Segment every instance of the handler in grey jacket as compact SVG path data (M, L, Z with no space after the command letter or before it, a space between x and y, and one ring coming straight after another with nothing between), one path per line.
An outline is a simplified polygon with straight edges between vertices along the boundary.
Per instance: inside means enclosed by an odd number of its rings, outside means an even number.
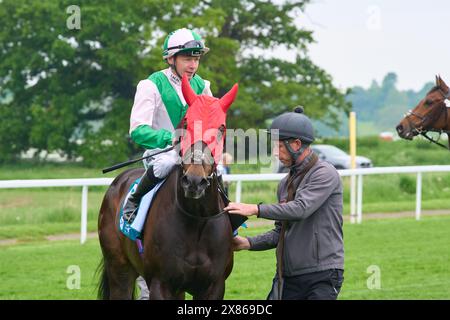
M248 216L255 215L259 218L275 220L275 228L267 233L247 238L238 236L234 237L234 250L265 250L277 247L277 275L281 270L282 277L276 275L269 299L336 299L343 282L344 256L342 224L343 196L342 183L339 174L331 164L320 160L308 146L314 141L314 131L309 118L304 115L302 108L296 108L294 112L285 113L276 118L271 125L271 130L280 130L273 152L285 166L290 168L290 172L279 184L277 193L279 204L258 204L230 203L225 209L232 213ZM280 235L284 235L281 240Z

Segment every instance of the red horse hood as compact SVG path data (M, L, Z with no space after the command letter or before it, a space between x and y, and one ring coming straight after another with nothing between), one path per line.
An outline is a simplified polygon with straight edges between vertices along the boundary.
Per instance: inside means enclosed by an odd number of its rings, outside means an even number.
M218 164L222 154L225 136L226 120L226 113L236 97L239 85L235 84L229 92L219 99L205 95L197 95L192 89L185 74L182 79L182 92L187 104L189 106L185 116L185 121L187 125L186 132L181 141L181 146L182 156L194 144L199 141L203 141L211 151L216 164ZM223 133L218 129L223 127Z

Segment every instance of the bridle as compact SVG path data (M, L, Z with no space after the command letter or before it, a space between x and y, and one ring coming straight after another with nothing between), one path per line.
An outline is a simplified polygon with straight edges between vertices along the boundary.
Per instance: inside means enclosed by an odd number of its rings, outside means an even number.
M428 132L434 132L450 134L450 130L448 127L448 110L450 107L450 90L446 95L439 87L439 92L443 95L444 100L438 104L435 111L426 116L422 116L410 110L406 113L405 118L408 122L409 126L412 128L412 132L418 135L420 134L424 137L429 141L438 145L450 151L450 148L442 144L436 140L427 135ZM435 123L442 115L444 112L446 126L442 129L427 129L427 127ZM421 120L421 121L416 127L413 123L409 117L413 116Z
M217 218L227 213L227 210L223 210L213 215L207 216L199 216L191 213L184 209L180 204L178 200L178 192L176 192L175 201L176 206L178 210L188 217L197 220L208 220ZM221 186L219 182L218 184L217 182L219 194L220 192L224 198L229 202L231 202L230 201L226 195L225 191L224 191ZM211 175L206 178L210 178L211 180L215 178L215 176L218 181L216 169L214 169L211 174ZM210 183L208 181L208 187L210 187Z
M210 181L214 178L213 177L217 170L216 165L213 158L211 154L205 154L203 150L195 149L194 150L191 156L191 152L186 152L186 153L181 159L181 165L184 163L188 163L188 161L192 156L192 160L191 163L198 164L202 164L204 160L205 156L207 158L206 162L213 166L210 174L209 175L205 177L207 179L208 183L207 187L211 186L210 185ZM182 170L182 176L186 175L187 171L185 171L183 167Z
M187 162L191 157L194 164L195 163L202 163L205 156L208 158L208 162L213 166L210 175L206 176L207 184L206 188L210 188L212 182L215 178L218 182L217 169L217 165L214 160L213 154L204 154L204 146L200 149L196 149L193 144L190 149L194 152L186 152L181 158L181 165L182 177L187 173L184 169L182 164ZM176 196L175 201L177 209L183 213L184 215L194 219L201 220L207 220L217 218L221 216L227 212L225 209L213 215L207 216L200 216L190 213L183 208L180 204L178 200L178 194L176 191ZM217 140L222 139L226 130L223 124L218 130ZM222 195L226 197L224 190L223 191L219 183L217 183L219 191ZM181 143L181 136L179 141Z
M200 220L208 220L217 218L223 215L228 211L224 210L223 210L213 215L207 216L201 216L193 214L184 209L180 204L178 200L178 194L176 191L176 196L175 201L177 209L181 212L186 216L193 219ZM213 171L209 177L212 179L217 176L216 170L213 170ZM223 190L221 188L219 182L218 184L220 193L225 194ZM208 187L210 186L208 183Z

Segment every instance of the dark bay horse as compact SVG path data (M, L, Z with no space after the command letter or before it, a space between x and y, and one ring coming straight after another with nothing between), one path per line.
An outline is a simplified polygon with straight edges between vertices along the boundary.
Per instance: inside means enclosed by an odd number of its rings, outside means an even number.
M409 111L396 127L399 136L405 139L412 140L414 136L421 135L427 139L445 148L450 149L450 118L448 114L450 106L450 92L449 88L440 76L436 76L436 84L418 104L414 109ZM428 132L433 132L446 133L449 141L449 148L441 144L427 135Z
M196 96L185 76L182 87L185 99L189 106L186 116L186 135L180 140L182 163L171 172L157 194L149 210L143 232L143 242L144 252L141 258L135 242L124 236L118 229L119 209L120 204L133 182L143 174L143 169L130 169L117 176L105 194L100 211L98 225L99 238L103 256L103 267L99 290L99 297L105 299L132 299L135 281L139 274L143 276L150 291L150 299L184 299L186 291L196 299L223 299L225 288L225 281L231 272L233 264L232 237L232 230L229 216L223 210L225 205L218 191L218 180L215 166L223 147L224 132L226 111L234 100L237 92L237 85L221 99L203 96ZM191 124L202 119L205 129L217 133L196 137Z

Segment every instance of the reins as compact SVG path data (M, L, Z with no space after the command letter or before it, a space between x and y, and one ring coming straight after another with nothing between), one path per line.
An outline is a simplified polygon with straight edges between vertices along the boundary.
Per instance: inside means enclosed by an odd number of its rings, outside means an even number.
M427 135L428 132L438 132L441 134L443 133L450 134L450 131L446 131L442 130L439 131L435 130L427 130L429 131L420 132L419 134L426 138L429 141L445 149L450 150L450 147L446 146L439 142L438 141L440 140L435 140Z

